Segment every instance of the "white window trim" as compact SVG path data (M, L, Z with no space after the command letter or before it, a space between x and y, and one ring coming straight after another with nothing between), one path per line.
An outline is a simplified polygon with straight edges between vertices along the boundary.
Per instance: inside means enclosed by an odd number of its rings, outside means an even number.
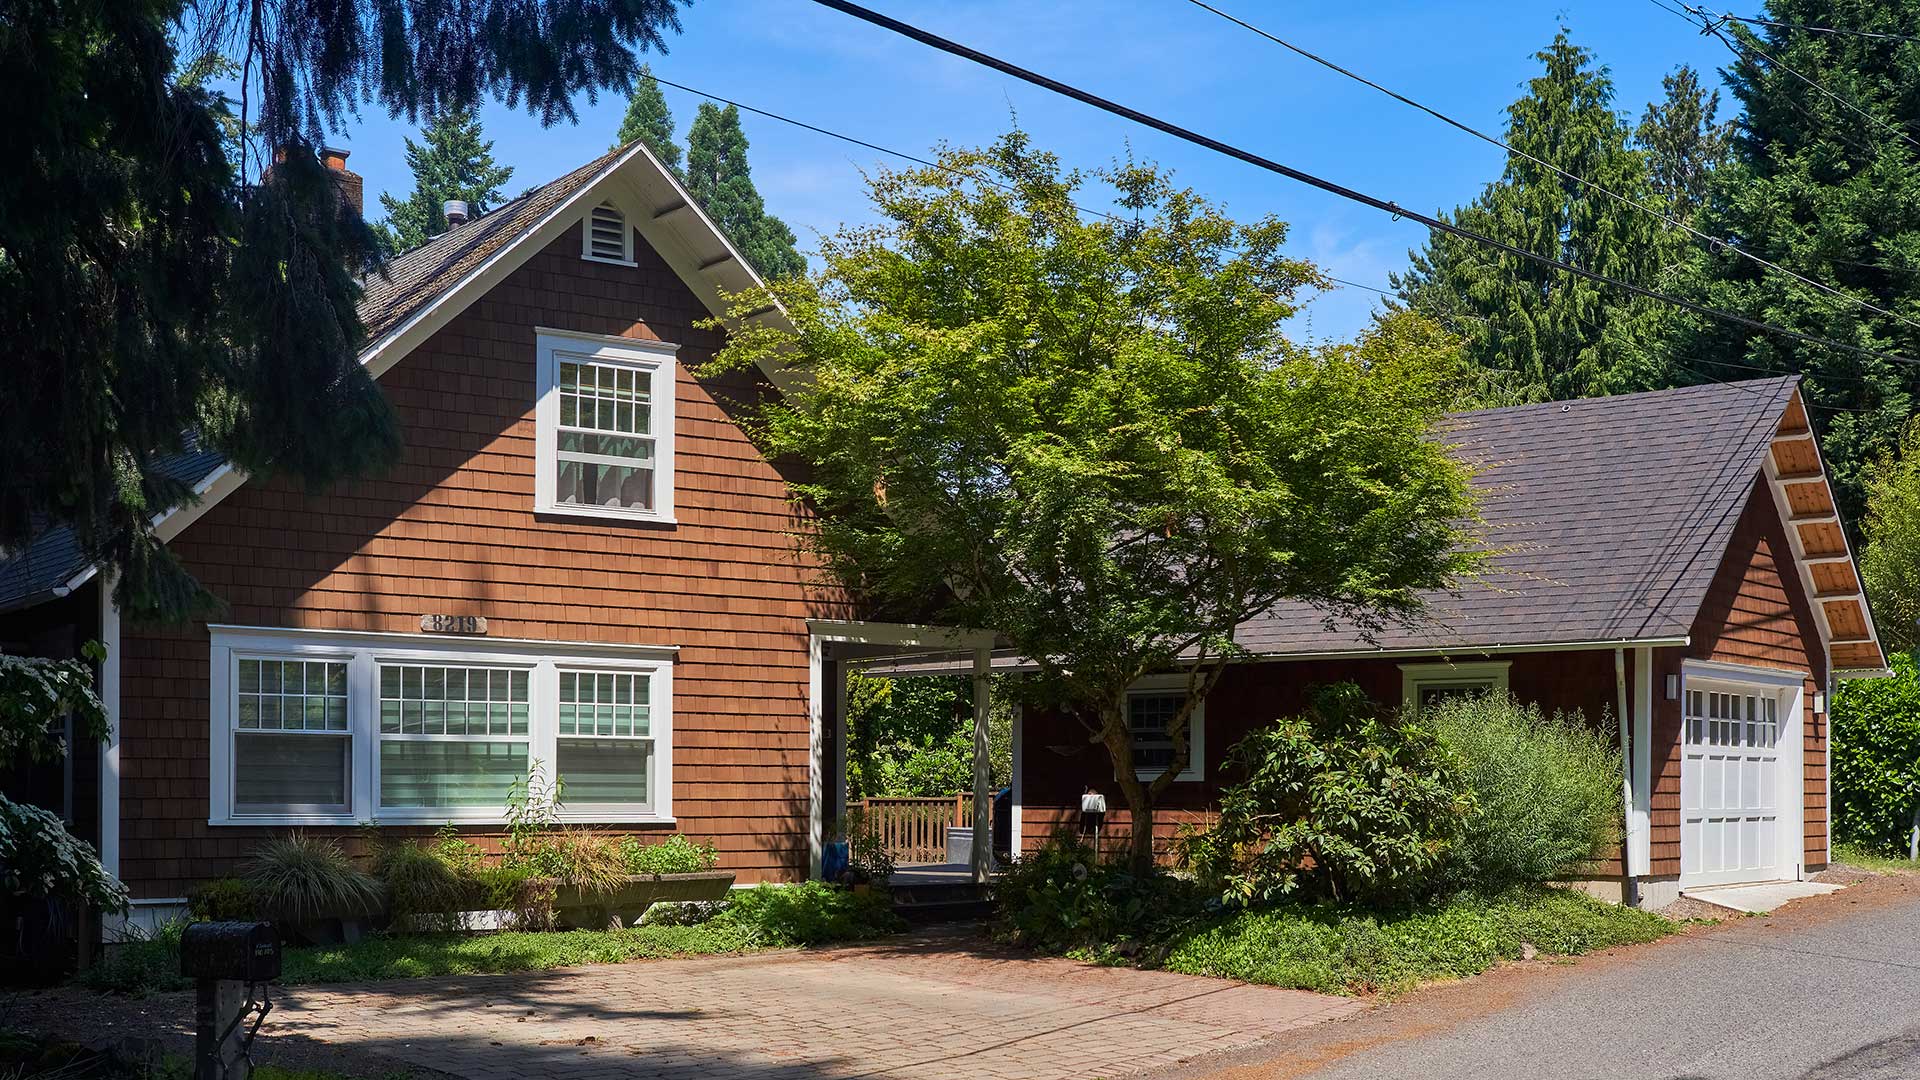
M1200 782L1205 776L1205 715L1206 703L1204 699L1196 704L1189 719L1188 735L1190 743L1189 764L1175 779L1176 783ZM1185 691L1189 684L1187 675L1182 674L1169 674L1143 677L1130 685L1127 691L1130 723L1130 699L1137 695L1160 695L1172 690ZM1136 767L1136 778L1145 781L1157 780L1164 770L1148 767Z
M650 725L654 742L651 806L561 806L560 821L599 824L673 824L673 648L580 643L448 638L443 636L212 626L210 654L210 825L350 825L362 822L381 824L504 823L504 808L380 809L377 805L379 747L377 665L385 661L424 664L522 665L530 668L529 753L551 779L556 762L558 667L644 673L650 676ZM238 814L234 807L232 718L234 673L240 656L346 660L348 664L351 811L344 813Z
M617 201L606 199L589 206L580 223L582 258L587 261L632 267L637 265L634 248L635 218ZM617 259L595 254L593 250L592 235L593 212L603 206L610 207L621 215L623 226L623 255Z
M1493 689L1504 692L1509 689L1509 672L1513 661L1485 661L1456 663L1440 662L1399 664L1402 675L1402 714L1410 718L1417 715L1420 695L1425 688L1470 687L1489 685Z
M537 331L536 465L535 506L536 513L671 524L675 522L674 443L678 345L539 327ZM654 507L648 510L558 503L557 494L559 404L558 383L559 355L564 353L590 362L631 367L649 376L649 404L654 452Z

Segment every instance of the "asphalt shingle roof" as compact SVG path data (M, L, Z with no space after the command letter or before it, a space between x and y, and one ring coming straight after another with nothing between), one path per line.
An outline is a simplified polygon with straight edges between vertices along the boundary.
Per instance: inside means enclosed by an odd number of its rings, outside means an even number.
M1788 376L1458 414L1441 436L1480 471L1475 480L1488 545L1497 551L1486 574L1453 591L1428 595L1428 613L1418 625L1386 629L1369 640L1349 628L1327 628L1324 613L1303 603L1284 603L1240 627L1237 640L1255 653L1278 654L1583 642L1686 636L1760 472L1774 433L1798 380Z
M358 312L367 332L367 343L373 344L423 310L492 256L546 218L548 214L600 177L628 149L623 146L517 198L459 228L444 233L388 261L383 273L365 280ZM11 558L0 559L0 612L43 601L87 568L89 561L66 526L47 529ZM192 486L204 480L224 463L220 454L195 449L164 459L159 470Z

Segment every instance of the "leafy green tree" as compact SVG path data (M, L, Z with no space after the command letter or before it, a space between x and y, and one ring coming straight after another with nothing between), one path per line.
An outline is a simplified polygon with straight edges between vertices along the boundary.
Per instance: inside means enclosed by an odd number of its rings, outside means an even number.
M939 168L879 172L868 181L878 222L824 240L825 281L795 277L733 298L735 317L779 299L795 329L742 318L712 368L800 364L805 377L762 408L752 427L765 449L809 466L798 492L817 517L804 539L834 579L875 615L995 629L1036 666L1023 699L1077 717L1089 742L1106 748L1131 819L1131 861L1150 870L1154 806L1190 761L1189 719L1237 651L1234 628L1282 598L1298 598L1365 629L1421 610L1420 593L1478 565L1455 524L1471 511L1466 474L1427 433L1450 399L1459 366L1455 341L1415 316L1393 318L1358 344L1303 350L1282 335L1299 289L1324 282L1314 267L1281 254L1288 229L1275 218L1239 224L1152 166L1126 162L1100 174L1126 215L1084 221L1073 203L1087 180L1013 132L985 150L943 149ZM1187 674L1186 704L1166 723L1172 758L1157 776L1138 777L1125 693L1142 676L1171 669Z
M1713 171L1727 158L1733 127L1732 122L1718 122L1719 92L1702 87L1697 71L1684 65L1663 78L1664 100L1648 105L1635 135L1635 143L1647 157L1651 187L1664 201L1665 212L1690 225L1700 207L1706 202Z
M118 596L131 615L179 616L209 599L151 534L154 519L190 494L165 469L168 456L190 446L217 448L252 473L281 472L317 485L391 460L399 445L389 407L356 361L364 333L356 314L360 277L377 263L372 235L358 214L346 211L314 150L326 132L368 100L406 116L441 115L493 94L551 121L572 116L575 93L631 86L639 49L664 47L663 31L678 30L675 0L483 0L460 9L400 4L305 5L291 0L52 0L10 7L0 21L0 98L8 102L8 168L0 171L0 338L10 346L6 390L0 408L0 550L16 550L49 525L70 525L85 557L118 571ZM208 77L240 61L246 107L207 88Z
M763 200L752 181L747 156L748 145L736 106L728 105L723 109L710 102L701 103L688 135L686 179L690 193L755 268L772 279L802 275L807 262L797 251L795 234L784 222L766 212Z
M972 790L974 742L970 676L920 676L901 678L870 676L855 672L849 677L848 702L849 740L847 769L849 798L948 796ZM989 721L989 783L995 790L1011 781L1012 686L1005 676L991 679Z
M382 236L389 251L403 251L419 246L447 229L443 203L451 199L468 202L470 214L477 216L496 206L514 169L497 164L492 154L493 141L485 139L476 109L453 110L430 120L422 133L423 143L405 139L405 159L414 179L414 190L403 199L383 193L379 199L389 215Z
M1411 270L1392 279L1407 307L1446 321L1466 337L1466 354L1474 364L1497 375L1506 400L1541 401L1650 389L1671 384L1663 340L1673 324L1668 307L1437 231L1423 251L1413 253ZM1658 285L1663 268L1675 260L1680 245L1659 218L1571 180L1518 154L1510 154L1503 174L1472 203L1453 212L1449 220L1512 245L1645 287ZM1614 88L1608 73L1562 29L1549 47L1537 55L1545 70L1509 109L1505 141L1523 153L1636 202L1659 203L1645 157L1630 146L1631 131L1613 108Z
M1910 652L1920 645L1920 539L1920 419L1909 422L1898 456L1887 455L1868 472L1864 531L1866 543L1860 557L1860 572L1874 615L1876 628L1886 649Z
M1729 160L1718 172L1700 227L1737 240L1746 249L1911 321L1920 322L1920 147L1907 140L1920 136L1920 67L1912 43L1778 28L1755 35L1738 23L1720 28L1746 50L1726 71L1730 90L1742 109ZM1868 465L1894 444L1920 390L1920 366L1900 364L1715 322L1699 324L1684 350L1704 373L1727 379L1767 372L1801 372L1828 468L1848 521L1861 519ZM1710 305L1844 344L1920 359L1920 331L1895 317L1869 312L1847 297L1830 296L1722 251L1702 254L1696 298ZM1910 35L1920 32L1920 0L1769 0L1767 17L1778 22ZM1844 102L1811 87L1793 72L1820 84ZM1752 52L1755 47L1779 60L1778 67Z
M1920 811L1920 671L1911 653L1894 653L1889 660L1894 674L1888 678L1843 680L1833 698L1831 717L1832 785L1835 840L1840 843L1860 846L1883 855L1907 854L1910 831Z
M614 148L642 139L658 159L678 175L683 152L675 140L675 129L670 110L658 83L647 66L643 66L637 79L614 144Z

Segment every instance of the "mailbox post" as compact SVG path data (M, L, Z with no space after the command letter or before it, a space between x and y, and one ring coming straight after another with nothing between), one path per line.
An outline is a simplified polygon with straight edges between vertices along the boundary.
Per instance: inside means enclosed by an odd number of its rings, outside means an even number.
M196 980L194 1080L245 1080L253 1071L248 1051L256 1031L272 1007L264 987L282 973L279 939L270 922L213 922L191 924L184 931L181 944L181 974ZM251 1013L255 1019L243 1033L241 1027Z

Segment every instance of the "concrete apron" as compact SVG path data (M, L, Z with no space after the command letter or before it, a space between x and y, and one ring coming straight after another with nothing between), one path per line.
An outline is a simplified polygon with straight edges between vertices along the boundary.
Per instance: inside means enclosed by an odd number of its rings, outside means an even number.
M1774 882L1684 889L1680 896L1747 914L1763 914L1794 900L1831 893L1845 887L1841 885L1804 881Z

